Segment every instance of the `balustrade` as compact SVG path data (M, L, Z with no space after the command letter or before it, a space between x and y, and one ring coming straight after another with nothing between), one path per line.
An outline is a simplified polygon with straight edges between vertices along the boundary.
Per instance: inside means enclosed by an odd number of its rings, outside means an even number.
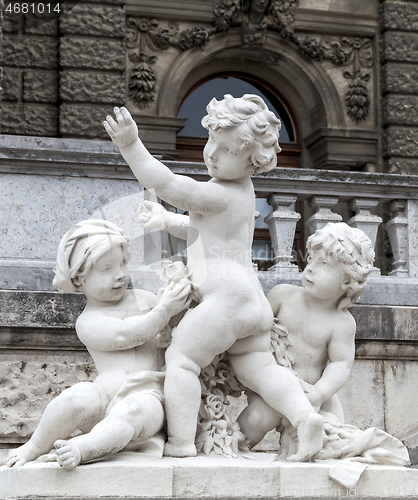
M306 237L330 222L344 221L351 226L363 230L376 246L378 231L386 231L393 255L393 270L388 274L399 277L412 277L418 275L418 176L409 176L390 174L292 169L277 169L267 174L254 176L254 185L258 197L265 197L274 210L264 219L269 227L275 258L275 263L271 270L283 269L292 269L292 250L298 214L291 216L290 205L299 200L305 208L309 207L314 213L304 220ZM388 220L383 224L380 214L389 214ZM374 277L380 275L380 270L376 267L373 272Z

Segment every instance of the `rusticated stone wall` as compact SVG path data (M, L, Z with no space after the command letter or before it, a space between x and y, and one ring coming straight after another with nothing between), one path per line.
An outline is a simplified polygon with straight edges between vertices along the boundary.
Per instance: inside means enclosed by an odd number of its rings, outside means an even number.
M109 0L103 1L91 0L87 2L80 2L69 12L60 16L60 62L62 69L60 76L60 94L61 102L59 125L61 137L108 138L101 123L115 105L120 106L125 104L125 33L126 15L123 0Z
M125 104L125 30L126 18L124 0L90 0L77 3L68 11L62 10L59 16L47 22L22 15L6 15L3 23L4 29L3 37L2 118L1 134L12 134L57 137L108 138L101 124L113 107Z
M24 16L11 16L5 13L3 21L3 42L2 113L1 133L8 134L47 136L58 136L58 50L59 41L58 34L58 18L53 19L48 22L37 22L32 18Z
M384 0L381 4L382 56L382 70L381 85L383 98L382 105L383 149L384 164L387 172L395 173L418 174L418 116L417 112L418 106L418 2Z

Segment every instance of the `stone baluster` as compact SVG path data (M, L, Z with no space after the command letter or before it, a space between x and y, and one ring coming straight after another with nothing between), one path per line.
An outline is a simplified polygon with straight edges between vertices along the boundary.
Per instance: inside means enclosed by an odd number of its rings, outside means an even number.
M391 219L383 225L386 230L387 230L394 258L394 264L395 269L389 273L390 275L401 276L408 276L409 274L408 264L409 260L408 220L406 212L406 200L393 200L390 204Z
M297 223L301 215L294 211L290 210L290 206L296 202L296 195L280 194L274 193L267 198L268 204L272 206L274 210L264 220L268 225L274 253L274 264L271 269L291 276L298 273L298 266L290 262L293 258L292 253L296 227Z
M315 213L306 220L306 225L309 231L309 234L313 234L316 230L321 229L329 222L341 222L343 218L339 215L330 210L338 203L338 198L334 196L320 196L316 195L311 197L308 201L310 207L315 210Z
M348 224L353 227L362 230L371 240L373 248L375 248L377 234L379 226L382 222L382 218L371 213L371 209L375 208L378 204L378 200L371 198L353 198L348 203L348 207L356 214L348 220ZM380 270L374 266L372 274L377 275L381 274Z

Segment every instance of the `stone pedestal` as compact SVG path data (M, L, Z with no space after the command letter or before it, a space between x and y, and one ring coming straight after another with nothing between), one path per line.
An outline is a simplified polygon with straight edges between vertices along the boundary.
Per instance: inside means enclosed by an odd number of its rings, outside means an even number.
M418 498L418 470L400 467L368 466L354 487L349 489L330 477L330 472L337 462L331 461L316 463L290 463L273 461L274 454L252 453L250 459L243 458L233 459L201 456L183 459L157 459L130 453L121 453L105 461L82 466L68 472L55 464L31 464L15 469L0 467L0 498L7 500L37 498L76 498L80 500L95 499L103 497L116 498L140 498L144 497L191 498L209 497L222 498L234 497L243 498L276 497L309 498L315 497L330 498L350 497L371 498Z

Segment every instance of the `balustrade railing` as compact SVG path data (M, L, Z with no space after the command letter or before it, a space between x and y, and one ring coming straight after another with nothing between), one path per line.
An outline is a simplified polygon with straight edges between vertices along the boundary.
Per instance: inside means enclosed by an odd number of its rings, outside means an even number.
M388 274L398 277L418 277L418 176L377 173L283 168L277 168L270 172L252 176L257 197L266 198L273 211L264 219L269 228L274 254L274 265L271 270L280 270L287 274L293 274L298 271L292 254L296 225L301 215L289 208L299 200L310 213L304 218L305 234L309 235L329 222L343 221L364 231L376 245L378 230L387 232L393 256L393 270ZM204 165L176 162L166 162L171 169L177 173L188 175L200 180L208 179ZM376 268L372 274L379 275L381 271ZM387 221L383 224L382 217L383 213Z
M308 235L323 227L326 223L343 221L351 226L363 230L375 246L379 229L387 232L393 256L393 270L388 274L401 277L413 277L418 275L418 176L408 176L392 174L294 169L276 169L271 173L254 176L254 185L258 197L265 197L274 210L265 220L269 227L274 252L275 264L273 268L285 270L292 269L291 257L294 237L299 215L288 208L298 200L304 203L313 213L305 219L305 233ZM386 214L387 222L383 223L381 214ZM380 270L375 268L373 275L380 275Z

